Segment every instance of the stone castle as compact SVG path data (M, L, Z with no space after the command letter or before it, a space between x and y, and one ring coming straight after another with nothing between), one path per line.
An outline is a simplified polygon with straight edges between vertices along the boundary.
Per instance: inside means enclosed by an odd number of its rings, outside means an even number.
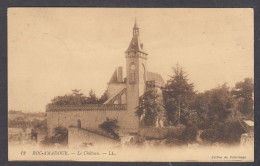
M123 76L123 67L117 67L108 83L107 92L108 100L104 104L74 105L59 105L49 104L46 106L47 118L48 133L51 133L55 127L62 126L68 128L71 126L77 126L84 129L89 129L94 130L99 128L97 127L107 119L105 118L117 119L120 130L121 133L138 132L140 125L140 121L138 116L136 116L136 108L139 104L139 97L142 96L147 88L160 88L165 86L165 82L159 74L147 71L147 63L148 53L144 50L144 46L140 39L140 32L136 20L133 29L132 39L125 53L126 63L126 77Z

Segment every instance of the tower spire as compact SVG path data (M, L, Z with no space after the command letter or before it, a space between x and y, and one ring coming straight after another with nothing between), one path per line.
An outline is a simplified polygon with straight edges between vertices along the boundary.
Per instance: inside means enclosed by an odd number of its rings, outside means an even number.
M135 21L134 28L138 28L137 24L137 20L135 16Z
M148 54L146 53L145 52L143 46L143 44L140 39L139 32L139 28L137 24L137 20L135 16L135 21L133 29L133 36L128 48L126 51L127 53L132 52L141 52L146 55Z
M133 36L139 36L139 28L137 24L137 20L135 16L135 23L133 29Z

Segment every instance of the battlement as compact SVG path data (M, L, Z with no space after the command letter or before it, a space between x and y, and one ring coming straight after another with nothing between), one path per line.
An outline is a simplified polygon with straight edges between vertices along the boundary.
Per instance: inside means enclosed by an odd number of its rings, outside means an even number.
M126 111L127 109L127 108L126 104L95 104L77 105L62 105L48 104L46 107L46 112L50 112L71 111Z

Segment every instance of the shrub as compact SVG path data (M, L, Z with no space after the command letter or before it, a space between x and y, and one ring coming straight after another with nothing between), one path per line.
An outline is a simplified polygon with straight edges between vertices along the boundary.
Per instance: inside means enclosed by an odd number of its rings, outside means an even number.
M188 143L196 141L197 131L197 127L193 126L186 126L186 127L183 132L182 131L181 137L183 140L183 141Z
M103 129L104 131L112 135L114 137L112 138L119 139L119 137L118 133L117 133L114 131L120 127L117 125L117 121L116 119L112 119L106 118L106 122L105 120L101 125L100 123L99 128Z
M202 140L211 142L212 143L218 142L225 143L231 143L235 144L240 142L240 139L241 135L244 131L244 130L238 121L230 121L232 122L228 122L219 124L215 124L214 128L210 128L203 131L200 137L201 137Z
M66 128L59 126L60 127L56 127L54 130L54 135L50 137L45 136L43 140L40 142L44 145L55 145L53 144L58 143L62 145L67 145L68 143L68 130Z
M216 136L217 134L215 130L213 129L207 129L203 131L200 136L203 141L208 141L212 143L216 142L217 140Z
M179 145L184 143L183 139L182 138L182 134L184 131L186 127L183 125L179 125L173 128L170 128L167 134L166 135L166 144L173 145Z
M172 145L180 145L190 143L196 141L197 131L197 127L193 126L189 126L179 125L173 128L169 129L168 133L166 135L166 143Z

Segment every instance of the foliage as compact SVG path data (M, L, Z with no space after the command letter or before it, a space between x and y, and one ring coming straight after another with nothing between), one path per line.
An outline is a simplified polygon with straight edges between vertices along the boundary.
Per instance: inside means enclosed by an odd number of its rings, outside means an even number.
M207 129L202 132L201 137L202 140L207 141L213 143L218 142L223 143L227 143L232 144L239 143L240 139L242 133L244 133L244 130L238 121L231 121L233 122L221 123L215 123L215 126Z
M118 132L117 134L115 130L119 128L118 124L117 126L117 121L116 119L112 119L106 118L106 122L105 120L101 125L100 123L99 128L103 129L103 130L112 135L115 139L119 139L119 137Z
M201 139L205 141L213 143L217 142L226 143L238 143L243 132L245 132L240 122L243 118L252 119L253 121L253 80L249 78L244 79L242 82L238 82L234 88L232 89L225 84L218 86L217 87L206 91L202 93L196 93L193 88L193 84L188 82L187 75L179 65L173 68L174 73L173 74L163 90L163 103L158 99L159 97L155 90L151 90L144 93L144 95L140 97L136 113L140 117L144 119L145 125L152 126L154 125L159 114L165 109L168 125L183 126L179 128L179 130L169 132L167 136L167 141L169 144L173 144L177 143L182 144L196 141L197 133L198 130L202 130Z
M47 131L47 120L46 119L41 121L41 120L34 119L31 123L33 127L33 130L37 133L46 133Z
M200 123L203 124L202 127L210 127L216 123L214 122L219 122L224 123L233 110L234 106L234 102L230 91L226 84L221 85L223 86L218 86L218 87L200 94L198 96L195 100L193 107L193 108L197 110L197 112L201 120Z
M31 120L29 120L23 117L18 117L12 120L13 119L10 119L8 121L8 127L15 128L22 128L24 129L31 128L35 130L35 132L46 132L47 130L47 121L46 119L42 120L35 119Z
M106 92L100 97L102 98L97 98L95 93L92 89L89 91L89 95L88 97L84 95L84 94L79 91L81 90L74 89L72 94L68 94L63 96L58 96L54 98L51 100L52 104L61 105L73 105L90 104L102 104L107 100L107 96Z
M178 65L174 69L174 73L170 80L167 83L163 93L167 118L169 125L183 124L185 127L179 136L170 134L168 138L168 142L175 141L184 143L185 142L191 142L196 140L197 131L198 129L203 130L201 136L202 140L207 141L212 143L216 142L229 143L238 143L240 139L241 135L244 131L239 121L244 118L253 120L253 91L254 89L253 80L249 78L245 78L243 82L238 82L232 90L225 84L204 92L202 93L195 93L193 89L193 84L188 83L187 75L185 73Z
M186 127L181 136L183 141L188 142L186 143L191 143L196 141L197 131L197 127L195 126L188 126L190 125L186 126Z
M184 142L182 138L182 134L184 131L186 127L184 125L180 124L181 125L178 125L173 128L167 132L166 139L166 144L173 145L179 145L184 144Z
M12 110L12 109L8 111L8 114L21 114L24 113L20 110Z
M55 128L54 129L54 135L50 137L45 136L43 140L40 142L44 145L53 145L57 143L59 143L61 145L67 145L68 143L68 130L65 128L60 126Z
M37 135L38 135L36 131L33 129L31 129L30 136L31 140L34 140L34 138L37 142Z
M241 117L236 113L238 108L237 109L236 103L238 102L238 98L234 97L234 92L230 90L225 83L223 85L196 95L192 108L196 110L198 117L200 120L198 124L198 129L199 127L203 131L201 135L202 140L207 141L213 143L217 142L228 143L238 143L240 139L241 135L244 131L239 121Z
M188 76L178 64L175 66L177 67L173 67L173 72L174 72L170 79L167 83L164 89L164 94L163 92L164 98L166 111L167 119L170 125L171 124L180 124L181 122L181 115L184 111L185 109L189 109L189 106L195 94L194 90L194 86L193 84L188 82Z
M106 92L104 92L102 96L98 99L98 104L102 104L107 101L108 97Z
M180 145L194 142L195 140L196 142L197 130L196 126L186 126L181 124L176 126L173 129L169 130L166 136L166 143L172 145Z
M245 78L244 81L239 82L234 86L236 87L232 90L232 94L233 94L235 99L237 99L237 103L238 109L244 116L245 117L252 120L255 118L253 118L254 116L253 105L254 103L253 98L254 86L253 79L251 78Z
M31 128L32 126L30 122L31 121L25 120L26 119L22 117L18 117L12 120L10 118L8 121L8 127L13 128L23 128L25 130L27 128Z
M139 103L140 103L137 108L136 115L143 120L145 126L154 126L156 122L157 118L162 119L164 118L164 115L165 111L162 98L158 93L156 89L149 89L151 90L147 90L139 99Z

